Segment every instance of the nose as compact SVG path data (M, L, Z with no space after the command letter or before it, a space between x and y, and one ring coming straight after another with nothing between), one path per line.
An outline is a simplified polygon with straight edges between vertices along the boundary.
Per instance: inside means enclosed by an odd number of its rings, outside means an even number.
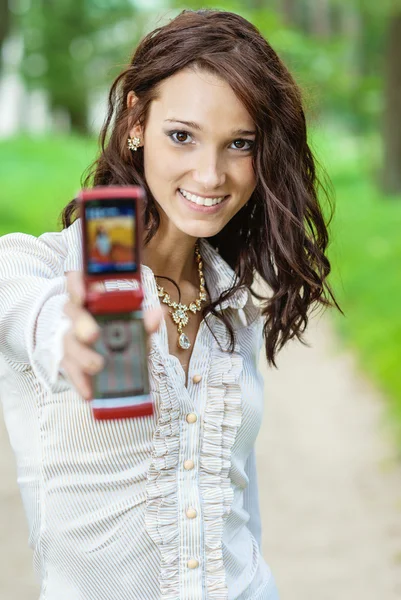
M226 176L224 166L217 153L214 152L209 150L197 155L196 160L196 166L193 172L194 179L204 190L206 192L222 186L226 180Z

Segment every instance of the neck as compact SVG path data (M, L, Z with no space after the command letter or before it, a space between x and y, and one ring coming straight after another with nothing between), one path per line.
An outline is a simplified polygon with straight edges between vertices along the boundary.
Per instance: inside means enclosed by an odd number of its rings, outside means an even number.
M162 231L158 230L154 237L143 249L143 261L153 272L157 276L167 276L176 282L179 287L188 281L198 286L198 269L195 260L195 254L194 250L197 239L183 234L177 231L175 235L170 231L167 236ZM165 280L160 280L160 285L164 286Z

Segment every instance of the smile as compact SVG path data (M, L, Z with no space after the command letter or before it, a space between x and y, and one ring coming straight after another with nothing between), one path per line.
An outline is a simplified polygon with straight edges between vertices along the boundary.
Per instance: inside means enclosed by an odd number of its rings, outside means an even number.
M179 188L180 193L187 199L193 203L198 205L207 206L213 206L222 202L226 196L217 197L211 198L213 197L203 197L195 195L181 188Z

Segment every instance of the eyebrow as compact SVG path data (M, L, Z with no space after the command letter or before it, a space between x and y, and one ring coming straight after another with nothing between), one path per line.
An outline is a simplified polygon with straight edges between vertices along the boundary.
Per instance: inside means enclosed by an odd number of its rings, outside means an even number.
M166 119L165 122L169 122L180 123L198 131L202 131L202 127L197 123L193 121L188 121L172 118L174 119ZM235 136L236 135L256 135L256 131L254 130L238 129L231 132L231 135Z

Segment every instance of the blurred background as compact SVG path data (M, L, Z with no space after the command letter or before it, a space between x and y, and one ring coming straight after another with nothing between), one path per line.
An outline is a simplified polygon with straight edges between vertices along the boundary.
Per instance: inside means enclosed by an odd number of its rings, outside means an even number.
M401 0L262 0L208 2L164 0L0 0L0 235L18 231L35 235L60 229L59 214L80 187L80 177L97 153L97 136L104 117L108 88L128 61L139 38L186 8L220 8L241 14L257 26L286 63L303 91L311 146L332 181L335 194L335 216L330 225L331 283L346 316L331 313L311 337L312 350L295 348L284 352L278 375L265 368L269 407L258 448L259 466L277 458L276 464L261 473L266 557L276 573L283 600L401 598L401 487L399 467L401 452ZM19 509L11 451L4 448L0 500L6 508L0 543L5 557L0 566L0 597L37 598L31 572L31 553L26 547L27 530L22 512L10 519L6 510ZM313 522L308 493L316 499L324 488L323 506L322 523ZM357 534L332 541L337 529L348 525L363 514ZM307 483L308 468L336 447L336 465L326 460ZM344 496L341 515L329 509L348 484L357 497ZM284 483L297 463L298 486L288 491ZM301 536L312 530L319 532L319 539ZM300 547L294 548L294 536L304 540ZM291 420L305 410L302 423ZM300 447L309 450L300 463ZM12 537L16 555L8 553ZM328 559L319 573L322 554ZM283 514L283 498L291 499ZM343 474L337 482L333 469ZM365 555L367 547L378 553Z

